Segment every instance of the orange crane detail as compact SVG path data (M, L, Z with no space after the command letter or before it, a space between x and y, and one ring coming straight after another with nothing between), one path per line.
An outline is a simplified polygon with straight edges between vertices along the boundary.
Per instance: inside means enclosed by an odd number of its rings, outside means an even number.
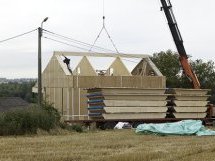
M186 53L186 51L183 44L183 40L178 27L174 14L172 9L172 5L170 1L171 0L160 0L162 5L161 10L163 10L166 16L171 33L178 52L180 56L179 59L180 62L182 67L185 74L192 83L194 89L200 89L201 86L199 81L190 64L188 61L188 57Z

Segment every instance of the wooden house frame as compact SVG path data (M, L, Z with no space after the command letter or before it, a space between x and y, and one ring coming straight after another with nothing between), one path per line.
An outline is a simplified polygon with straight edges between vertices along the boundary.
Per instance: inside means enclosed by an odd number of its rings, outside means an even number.
M48 64L44 70L42 74L42 78L43 96L46 101L53 104L56 109L63 115L65 119L73 120L84 119L88 119L87 103L86 90L84 89L91 88L100 87L137 88L166 88L166 79L159 70L150 59L149 55L137 54L124 54L102 53L74 52L59 52L55 51ZM103 75L99 75L93 67L87 57L110 57L115 59ZM74 69L73 71L69 69L67 65L63 61L63 56L69 57L76 56L81 56L82 58L78 65ZM122 60L124 58L140 58L141 60L135 68L131 72L127 69ZM37 93L37 84L33 88L33 92ZM142 74L138 73L141 65L142 69ZM149 74L149 71L154 73L153 75Z

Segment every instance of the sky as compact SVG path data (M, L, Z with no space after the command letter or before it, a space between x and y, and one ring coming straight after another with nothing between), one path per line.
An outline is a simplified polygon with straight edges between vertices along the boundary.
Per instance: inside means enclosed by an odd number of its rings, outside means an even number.
M81 41L92 44L100 31L102 26L102 21L103 11L106 18L105 25L119 52L137 54L147 54L151 55L156 52L165 51L169 49L176 51L167 23L164 13L160 11L160 0L69 0L0 0L0 17L1 21L0 32L0 41L13 36L38 28L45 17L49 17L48 21L43 24L44 29ZM206 61L211 60L215 61L215 23L214 19L215 13L215 0L171 0L176 19L184 41L184 45L188 55L191 55L193 60L198 59L202 59ZM37 31L29 34L0 44L0 77L15 78L37 78ZM42 41L42 60L44 70L54 51L84 51L74 47L62 44L43 38ZM99 38L96 45L113 50L114 49L104 31ZM43 36L51 38L50 35L44 34Z

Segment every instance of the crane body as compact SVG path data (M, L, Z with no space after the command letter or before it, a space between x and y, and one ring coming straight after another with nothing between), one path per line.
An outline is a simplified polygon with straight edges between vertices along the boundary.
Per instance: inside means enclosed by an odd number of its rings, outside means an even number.
M167 19L170 30L175 44L178 52L180 56L179 55L179 60L183 69L183 70L185 74L189 79L192 83L193 84L193 88L198 89L200 89L200 84L198 79L196 75L193 71L190 64L189 65L188 57L186 53L186 51L183 44L183 40L178 27L177 22L175 18L174 14L172 10L172 5L170 1L171 0L160 0L162 5L162 8L161 8L164 12Z

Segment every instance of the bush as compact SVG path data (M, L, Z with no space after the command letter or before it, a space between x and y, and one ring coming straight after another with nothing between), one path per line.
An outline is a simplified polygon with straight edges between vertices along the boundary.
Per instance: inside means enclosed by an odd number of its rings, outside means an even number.
M18 109L0 114L0 135L15 135L32 134L36 134L37 130L37 129L41 128L40 129L48 131L53 128L57 126L59 126L60 119L60 115L57 110L52 107L51 105L47 104L43 104L41 108L36 105L33 106L25 109Z
M52 105L47 103L43 103L42 108L44 110L48 113L50 117L48 118L51 119L54 124L53 125L59 124L57 125L59 125L61 117L61 116L57 109L55 109Z
M77 124L73 125L68 125L64 128L67 129L69 131L75 131L81 133L83 132L83 129L81 125Z

